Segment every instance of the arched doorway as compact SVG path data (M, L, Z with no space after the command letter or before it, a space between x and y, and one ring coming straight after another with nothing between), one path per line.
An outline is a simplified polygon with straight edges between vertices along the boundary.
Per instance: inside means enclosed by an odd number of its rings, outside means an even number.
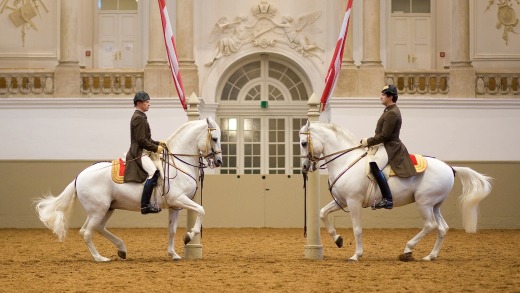
M308 109L307 103L311 90L309 81L301 68L292 62L282 57L263 53L240 60L231 66L221 80L217 93L219 105L217 116L222 132L222 145L225 163L219 170L221 174L294 174L300 172L300 157L298 131L305 122Z

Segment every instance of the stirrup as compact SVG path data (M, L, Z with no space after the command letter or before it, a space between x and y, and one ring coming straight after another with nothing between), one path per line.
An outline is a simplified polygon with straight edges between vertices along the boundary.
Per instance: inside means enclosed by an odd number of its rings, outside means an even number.
M158 213L162 210L160 208L155 207L150 204L147 204L141 207L141 214Z
M392 209L393 207L393 202L384 198L378 203L372 206L372 210L380 209L383 208L388 209Z

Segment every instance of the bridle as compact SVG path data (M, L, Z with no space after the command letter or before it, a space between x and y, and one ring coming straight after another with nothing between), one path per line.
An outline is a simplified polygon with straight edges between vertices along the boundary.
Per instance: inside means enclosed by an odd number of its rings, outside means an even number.
M303 158L307 158L314 167L313 169L310 165L308 171L312 172L317 169L315 167L318 162L333 157L335 157L331 159L326 161L320 165L319 169L323 169L327 164L348 153L354 150L359 149L364 147L360 145L354 147L338 151L324 156L318 157L314 156L314 148L312 140L312 136L309 128L307 131L298 133L307 136L307 142L308 154L305 156L300 156ZM350 164L331 182L329 180L329 191L333 199L336 203L343 211L347 212L339 203L332 193L332 189L335 184L340 177L344 174L353 166L369 153L366 150L364 153ZM304 232L304 236L306 236L306 229L307 231L306 222L306 187L307 175L304 169L302 171L304 179L304 211L305 223Z
M312 137L309 129L308 131L304 132L300 132L300 134L307 135L307 142L308 152L307 156L301 156L302 158L306 158L314 165L315 165L320 161L325 160L331 157L336 156L332 159L327 161L320 165L320 169L323 169L327 164L348 153L352 151L363 147L362 145L358 145L358 146L338 151L321 157L318 157L314 156L314 147L312 141ZM360 159L366 155L367 154L365 154L356 161L355 162L359 161Z
M208 167L204 162L204 159L214 159L216 155L222 152L221 150L215 150L212 142L213 140L211 132L218 129L208 126L207 131L205 149L204 153L200 152L197 154L193 154L171 153L169 149L165 146L161 159L163 166L164 175L163 184L163 195L168 193L170 188L170 180L176 178L178 173L174 176L170 178L170 167L172 167L178 171L185 174L197 182L196 177L192 175L177 164L176 165L175 159L191 167L198 168L199 170L199 179L201 182L201 201L202 199L202 190L204 175L204 169ZM196 157L200 160L197 166L181 158L182 157ZM168 186L166 190L166 182L168 182Z

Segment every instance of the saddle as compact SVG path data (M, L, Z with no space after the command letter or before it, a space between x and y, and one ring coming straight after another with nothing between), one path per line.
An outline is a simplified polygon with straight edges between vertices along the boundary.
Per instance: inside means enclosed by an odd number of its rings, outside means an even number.
M414 166L417 173L418 174L422 173L427 169L428 165L428 164L426 160L422 155L416 154L409 154L410 158L413 163ZM388 164L383 170L383 174L384 174L386 178L388 178L392 176L397 176Z
M374 198L374 192L375 194L377 184L372 174L368 170L368 176L370 180L370 184L369 184L365 198L362 205L365 208L371 206L370 201L370 197ZM411 159L418 174L423 173L427 169L428 165L427 161L422 155L414 154L410 154L410 159ZM387 180L392 176L396 176L396 175L388 163L382 170L383 174ZM367 164L368 166L368 161Z
M114 160L112 162L112 169L111 171L112 179L115 183L120 184L124 183L124 176L126 165L125 166L125 161L123 159L119 158L120 159Z

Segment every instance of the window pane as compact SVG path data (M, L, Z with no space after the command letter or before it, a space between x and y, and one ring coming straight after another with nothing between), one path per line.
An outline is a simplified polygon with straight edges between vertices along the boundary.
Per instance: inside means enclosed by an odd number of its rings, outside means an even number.
M136 10L138 9L137 4L138 6L138 2L135 0L119 0L119 10Z
M410 13L410 0L392 0L392 13Z
M412 0L412 13L430 13L430 0Z
M98 3L98 8L101 10L117 10L117 0L99 0Z
M260 155L260 144L254 144L253 147L253 154L256 155Z

